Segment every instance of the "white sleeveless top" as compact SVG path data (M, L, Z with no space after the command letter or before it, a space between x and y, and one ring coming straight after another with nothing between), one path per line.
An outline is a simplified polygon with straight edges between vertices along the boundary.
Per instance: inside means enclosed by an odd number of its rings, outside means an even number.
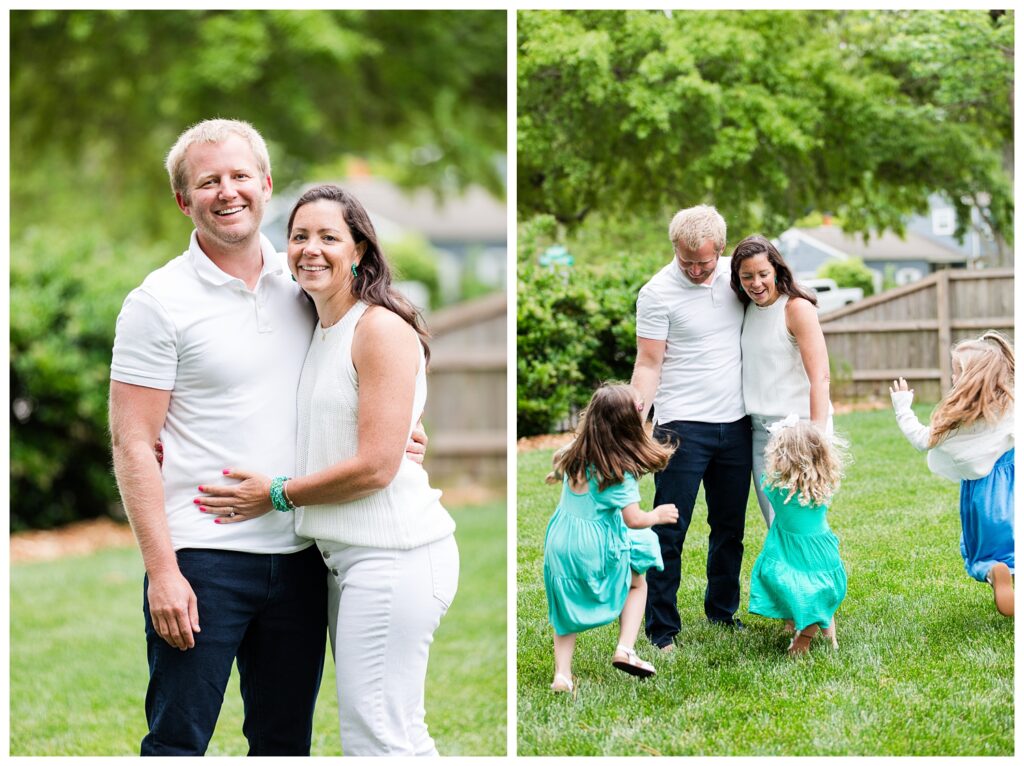
M393 549L411 549L446 537L455 530L455 522L439 502L441 492L430 487L427 473L421 465L403 457L397 474L388 486L365 497L349 502L309 506L295 510L296 532L302 536L359 546ZM326 329L317 326L307 354L298 389L297 476L314 473L342 460L355 456L358 446L358 376L353 364L351 352L355 326L369 306L359 301L337 323ZM422 346L418 344L420 358L409 428L410 435L426 399L425 361Z
M780 294L775 303L762 308L752 302L746 307L741 336L743 396L747 414L782 418L794 413L804 420L810 420L810 385L795 337L787 330L785 309L790 296Z

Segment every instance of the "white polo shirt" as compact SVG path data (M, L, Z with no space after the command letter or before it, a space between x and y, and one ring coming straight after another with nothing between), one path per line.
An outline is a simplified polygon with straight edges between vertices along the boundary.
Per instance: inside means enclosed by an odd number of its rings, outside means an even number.
M199 484L231 483L221 474L229 466L273 475L294 475L297 415L296 391L315 321L315 310L291 279L283 258L261 234L264 265L255 289L250 291L242 281L221 271L201 250L194 230L188 251L150 274L125 300L117 321L111 368L112 380L172 392L160 438L164 446L163 478L166 510L173 547L234 550L257 553L288 553L306 548L312 541L295 535L293 514L274 511L256 519L234 524L214 524L214 516L200 512L193 502Z
M658 272L641 290L638 297L636 331L639 338L667 341L660 380L654 402L655 423L685 420L712 423L731 423L745 416L742 389L740 340L744 313L742 304L730 288L730 258L721 257L711 281L697 286L686 278L675 259Z

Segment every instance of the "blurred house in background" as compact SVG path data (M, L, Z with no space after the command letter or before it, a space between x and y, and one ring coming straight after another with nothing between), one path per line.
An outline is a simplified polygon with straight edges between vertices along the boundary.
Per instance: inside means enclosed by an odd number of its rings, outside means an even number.
M821 267L831 260L858 257L874 272L876 293L881 291L883 282L887 275L898 286L915 282L938 270L949 268L979 268L996 265L998 261L998 248L980 220L977 210L971 211L975 224L961 243L953 236L956 224L954 207L939 195L931 195L928 215L913 216L907 221L905 237L901 237L891 231L872 235L866 241L861 235L845 233L826 216L819 227L792 227L779 236L777 243L782 254L799 279L813 278Z
M507 228L506 205L480 186L472 186L463 192L450 194L441 199L430 189L406 190L386 179L361 173L335 183L357 197L367 210L387 255L389 242L394 242L411 233L423 238L431 247L437 262L440 304L446 305L493 290L504 290L507 282ZM263 231L280 251L285 249L287 219L293 203L309 185L274 194L264 220ZM422 290L402 284L399 288L417 305L425 308L430 305Z

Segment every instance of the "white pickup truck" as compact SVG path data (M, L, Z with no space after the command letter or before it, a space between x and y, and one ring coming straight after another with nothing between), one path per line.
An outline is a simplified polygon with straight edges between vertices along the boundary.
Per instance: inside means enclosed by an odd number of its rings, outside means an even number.
M839 288L834 280L825 278L799 280L800 285L814 291L818 300L818 313L826 313L843 307L860 300L864 297L862 288Z

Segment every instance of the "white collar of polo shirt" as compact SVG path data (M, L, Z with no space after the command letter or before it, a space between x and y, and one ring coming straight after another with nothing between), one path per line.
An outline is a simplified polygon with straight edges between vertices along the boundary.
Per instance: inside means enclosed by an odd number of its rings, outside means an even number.
M683 270L679 265L678 259L673 258L673 262L677 279L683 287L693 289L711 289L723 276L728 279L730 275L729 257L723 255L719 257L712 279L704 283L699 284L695 284L687 278Z
M190 240L189 257L199 277L203 280L216 286L222 286L232 282L236 282L245 287L243 280L226 273L216 266L206 253L202 249L198 241L197 230L193 230ZM278 253L268 238L260 233L260 243L263 259L263 265L257 284L257 290L264 277L280 275L285 271L285 256Z

